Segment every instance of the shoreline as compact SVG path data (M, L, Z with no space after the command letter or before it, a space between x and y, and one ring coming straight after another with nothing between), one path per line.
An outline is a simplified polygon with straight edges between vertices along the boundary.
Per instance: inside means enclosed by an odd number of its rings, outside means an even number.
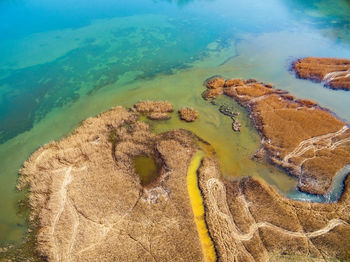
M317 83L322 83L324 87L329 88L333 90L339 90L350 91L350 60L346 59L334 58L307 57L305 58L300 58L294 61L291 66L291 70L295 72L296 77L313 81Z
M32 155L24 165L20 185L30 184L31 218L39 221L39 232L36 236L38 252L51 261L79 257L93 258L102 254L109 258L120 259L125 255L128 259L141 254L152 259L188 257L187 261L215 261L216 257L229 261L264 261L275 256L275 252L286 252L291 255L306 256L310 251L313 256L319 257L320 253L313 249L305 249L305 237L326 238L328 244L332 236L327 233L342 227L349 231L350 216L345 210L349 204L349 176L345 180L344 193L337 203L315 203L295 201L284 197L274 187L259 179L247 177L234 181L224 180L214 154L207 157L197 154L204 142L191 132L184 130L175 130L152 135L147 124L138 121L138 114L174 111L168 103L146 101L130 110L120 107L116 107L96 117L87 119L71 134L60 141L45 145ZM159 165L159 175L152 183L142 186L133 167L133 159L140 155L153 156ZM326 246L325 252L331 257L345 254L346 244L343 249L339 250ZM328 215L326 224L317 217L325 211ZM116 253L108 251L112 242ZM337 234L337 241L343 243L343 238ZM276 239L286 239L277 245ZM310 209L313 217L310 223ZM335 213L340 208L345 211ZM166 236L159 238L166 231ZM302 220L295 221L296 216ZM316 242L312 245L323 245ZM114 135L111 141L111 131ZM186 227L185 233L181 228Z
M348 95L341 91L332 94L332 100L328 99L329 91L321 86L305 81L296 80L290 73L285 70L285 61L289 56L298 57L300 46L296 48L287 44L297 41L298 35L283 31L276 33L267 33L263 35L253 35L248 33L240 34L237 48L233 47L235 40L230 48L213 52L210 59L204 59L200 64L200 70L196 68L179 70L172 76L158 76L151 80L125 83L125 79L109 85L98 91L92 96L85 96L69 107L55 109L44 119L34 125L33 129L25 132L1 145L0 151L3 169L2 176L4 208L6 215L2 218L6 221L4 225L11 234L4 241L13 243L22 238L22 232L26 231L25 227L18 227L17 223L23 225L23 220L16 215L15 203L18 198L18 194L14 192L17 176L17 171L25 160L33 152L44 143L61 138L76 128L83 119L96 115L115 105L129 106L136 102L131 100L132 97L142 97L146 99L157 100L159 92L165 92L167 97L173 104L179 106L188 105L201 109L199 113L215 117L213 110L206 110L202 103L190 98L197 96L204 78L217 73L229 78L234 71L234 76L245 78L253 77L280 84L284 83L287 89L300 97L309 97L318 101L323 105L330 108L344 119L349 120L349 115L345 105ZM274 168L265 172L262 176L267 177L270 172L280 173L278 179L269 181L279 187L283 192L287 192L290 185L295 183L290 179L283 180L283 174ZM262 66L267 56L262 56L254 51L257 46L263 48L265 54L270 54L269 49L275 51L271 61L271 69ZM216 142L212 131L199 133L211 143L215 142L216 148L223 148L225 141L220 140ZM249 168L237 167L245 174L249 174L251 168L256 177L261 175L255 171L265 166L254 166L250 163L245 163ZM287 54L280 51L277 47L274 39L284 39L282 43L288 46L291 51ZM235 49L238 55L222 66L218 67L227 57L231 56ZM230 150L226 149L218 153L223 160L227 167L225 154L232 154ZM210 126L201 122L201 125L192 125L209 131ZM249 145L246 151L241 147L241 155L251 151L255 145ZM231 176L237 175L226 168L227 174ZM248 62L250 57L254 58L257 63ZM310 35L302 34L303 38L310 39ZM309 53L310 49L302 49L304 53ZM223 127L219 131L227 136ZM326 42L321 48L329 48ZM323 39L318 38L312 42L314 43ZM255 133L249 139L255 140ZM176 86L184 86L180 91ZM150 90L156 90L154 95ZM233 140L233 144L240 142ZM335 103L331 100L339 101ZM241 158L238 162L242 162Z
M261 147L255 155L258 159L265 157L274 164L282 167L291 175L298 177L298 188L302 191L313 194L325 195L330 188L333 178L340 169L350 162L350 155L346 149L350 150L350 130L347 124L336 117L331 111L320 106L314 101L303 99L297 99L286 91L276 89L270 84L265 84L252 79L245 80L239 79L226 80L218 77L207 80L207 89L203 94L204 99L213 99L223 94L230 97L248 109L250 117L261 138ZM336 157L337 161L331 160L325 161L332 156Z

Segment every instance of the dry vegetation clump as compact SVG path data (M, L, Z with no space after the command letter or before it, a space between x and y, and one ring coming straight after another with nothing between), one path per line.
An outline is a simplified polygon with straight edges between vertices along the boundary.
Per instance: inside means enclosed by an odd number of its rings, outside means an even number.
M202 93L202 97L205 99L215 98L223 93L223 88L225 84L225 80L223 78L219 77L213 77L207 80L206 80L205 84L208 89Z
M251 83L253 84L242 85L244 86L239 86L235 87L235 89L237 93L237 95L242 96L242 95L252 97L259 97L261 96L271 94L276 92L272 89L267 89L263 84L259 83Z
M317 104L315 101L314 101L307 99L296 99L296 102L303 105L303 106L310 107L310 108L318 105Z
M244 85L244 81L241 79L228 79L230 80L226 80L224 86L225 87L237 86L241 86Z
M215 89L222 88L225 84L225 79L224 79L220 77L213 77L211 78L207 80L206 80L205 84L207 87L207 88L211 89Z
M329 190L333 178L340 169L350 163L350 131L346 123L337 118L329 110L319 107L315 101L303 99L297 99L292 95L285 91L273 88L270 84L264 84L252 79L246 80L236 79L226 80L228 87L222 87L222 92L226 95L231 97L250 110L250 115L262 138L262 151L259 153L265 152L266 156L274 163L283 167L292 175L299 177L298 187L303 191L316 194L325 194Z
M171 118L167 113L161 113L155 112L150 114L146 117L152 120L167 120Z
M203 256L186 186L187 169L196 148L195 136L187 130L177 130L157 135L150 133L148 124L137 121L138 114L121 107L116 107L98 116L86 120L71 135L57 142L50 143L37 150L24 164L20 172L19 189L29 188L29 202L32 210L30 218L38 221L39 230L36 236L38 253L50 261L74 261L78 260L93 261L149 261L203 261ZM152 156L159 165L159 177L147 186L142 186L139 177L135 172L133 160L139 155ZM166 103L155 103L153 107L168 111L171 107ZM145 108L143 103L137 108Z
M327 58L308 57L296 60L292 65L292 68L296 73L298 77L304 79L309 79L318 82L324 82L325 86L329 87L333 89L339 89L350 90L350 59Z
M137 111L137 112L144 113L154 113L152 112L162 113L173 112L173 108L171 104L167 101L143 101L136 103L134 106Z
M339 202L320 204L290 200L281 195L273 186L267 185L264 181L249 177L234 181L221 181L218 165L214 159L205 158L199 170L199 185L204 197L204 202L207 211L205 215L210 235L215 245L217 256L223 261L251 262L256 261L285 261L284 258L297 258L297 260L287 260L291 261L348 261L350 257L350 244L348 240L350 236L350 194L349 190L350 182L350 176L345 181L345 190Z
M167 120L171 118L168 114L168 113L173 112L173 106L167 101L143 101L136 103L133 108L133 110L146 115L148 119L155 120Z
M199 116L199 113L195 110L192 108L185 107L187 108L182 108L178 111L180 119L185 121L188 122L192 122L196 120Z
M209 89L205 91L202 93L202 97L207 100L208 99L214 99L218 96L222 94L223 94L223 88L219 88L215 89Z
M205 99L214 99L220 95L225 94L232 97L238 94L243 95L259 97L259 96L266 95L272 93L289 93L279 90L273 89L273 86L270 84L259 83L253 79L244 80L240 79L229 79L223 82L221 78L212 78L211 82L210 81L206 83L207 90L202 93L202 97ZM267 91L266 88L272 89ZM215 85L215 88L211 87ZM216 84L211 83L213 82Z

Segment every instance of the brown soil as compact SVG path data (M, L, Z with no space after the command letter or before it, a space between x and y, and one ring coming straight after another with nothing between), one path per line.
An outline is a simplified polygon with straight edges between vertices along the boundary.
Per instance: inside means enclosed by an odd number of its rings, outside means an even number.
M206 221L220 261L254 262L273 261L336 261L349 261L350 255L350 244L348 240L350 236L350 194L349 190L350 182L350 177L346 178L345 185L346 189L338 203L326 204L309 203L290 200L283 197L273 187L268 185L263 181L253 178L245 178L231 182L221 180L219 170L215 160L207 158L203 162L199 172L199 186L204 196L204 201L206 208Z
M178 111L180 119L185 121L188 122L192 122L196 120L199 116L199 113L195 110L191 108L182 108Z
M307 57L305 58L299 59L293 63L292 67L295 72L299 78L308 79L318 82L324 82L325 86L329 87L333 89L339 89L350 90L350 60L346 59L328 58Z
M273 88L269 85L251 80L232 79L225 82L227 83L215 89L233 98L244 106L250 110L250 115L261 136L262 149L270 160L274 163L283 167L292 175L299 177L298 185L301 190L309 193L318 194L324 194L329 190L333 178L341 168L350 163L350 130L345 123L337 118L329 110L319 107L315 102L308 100L295 100L293 96L282 90Z
M177 130L157 135L150 133L148 125L137 121L138 114L121 107L116 107L98 116L85 120L74 133L58 142L52 142L40 148L26 161L20 173L19 189L29 187L30 194L29 199L32 210L30 219L37 219L40 228L37 237L37 250L46 260L53 261L204 261L201 245L194 220L186 185L187 168L196 149L194 144L195 138L189 131ZM160 169L158 178L145 187L141 186L140 179L135 172L133 159L141 155L153 157ZM136 109L148 111L143 104L137 104ZM165 104L157 104L162 109ZM168 112L170 107L166 106Z

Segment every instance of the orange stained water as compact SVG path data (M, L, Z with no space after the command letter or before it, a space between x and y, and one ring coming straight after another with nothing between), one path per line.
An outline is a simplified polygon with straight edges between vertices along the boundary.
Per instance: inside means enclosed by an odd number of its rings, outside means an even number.
M204 156L204 152L198 150L193 157L189 166L187 174L187 186L193 213L198 233L201 243L205 261L208 262L212 262L216 261L216 256L214 246L209 234L207 227L206 222L204 218L205 212L204 205L200 190L198 187L198 181L197 170L201 163L201 161Z

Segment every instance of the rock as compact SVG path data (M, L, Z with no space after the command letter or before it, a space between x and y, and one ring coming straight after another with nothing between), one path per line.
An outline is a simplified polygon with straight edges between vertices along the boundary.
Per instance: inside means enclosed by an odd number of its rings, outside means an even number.
M217 105L217 104L215 100L216 99L213 99L209 102L213 105Z
M232 107L225 105L221 105L219 108L219 112L227 116L234 118L239 115L239 112L235 112Z
M293 62L292 68L296 73L297 77L304 79L309 79L313 81L320 82L324 82L324 85L332 89L337 89L350 90L350 81L349 77L350 71L350 59L329 58L307 57L305 58L299 59Z
M225 79L224 79L220 77L215 77L213 78L212 78L206 81L206 87L209 89L214 89L223 88L225 84Z
M238 132L240 132L241 124L236 120L232 123L232 127L233 131Z
M261 148L255 152L253 156L255 159L259 160L266 159L266 153L264 149L265 148Z
M192 108L181 108L178 112L181 120L185 120L187 122L192 122L196 120L199 116L199 113L195 110Z

